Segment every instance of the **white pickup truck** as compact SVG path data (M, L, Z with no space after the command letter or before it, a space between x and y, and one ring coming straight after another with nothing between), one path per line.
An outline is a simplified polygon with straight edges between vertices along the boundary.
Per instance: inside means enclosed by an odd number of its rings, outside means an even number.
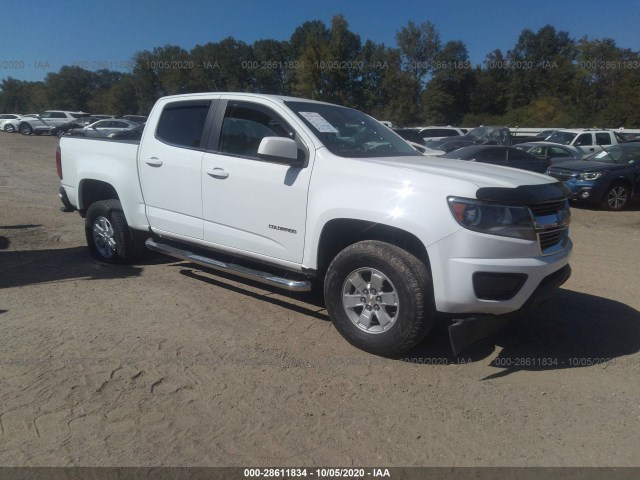
M425 338L439 312L451 322L450 337L455 352L493 332L509 314L534 306L570 277L569 259L572 245L568 235L569 213L566 187L551 177L498 166L421 156L391 130L357 110L304 99L243 93L201 93L161 98L154 107L139 141L62 137L56 156L61 193L85 219L86 240L93 255L109 264L131 262L145 248L292 291L305 291L322 284L327 311L337 330L353 345L376 354L397 357Z

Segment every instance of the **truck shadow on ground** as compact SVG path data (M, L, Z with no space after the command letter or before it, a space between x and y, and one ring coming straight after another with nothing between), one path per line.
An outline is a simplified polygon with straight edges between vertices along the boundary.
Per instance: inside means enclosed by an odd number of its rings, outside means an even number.
M462 352L458 357L454 356L450 346L447 327L449 322L439 319L427 338L399 360L408 362L429 365L480 362L494 354L497 347L501 347L500 353L490 363L500 370L486 379L495 378L523 370L533 371L582 367L600 363L613 362L619 357L636 353L640 350L640 312L622 303L601 297L560 288L555 295L531 312L515 318L500 332L477 345ZM296 293L281 291L225 273L197 267L187 261L175 264L182 275L325 321L330 321L325 309L321 290L305 293ZM247 286L255 287L263 292L252 291Z
M51 282L59 282L75 280L93 280L123 278L135 276L139 276L144 268L137 266L109 265L96 261L90 255L86 247L73 247L62 249L16 251L5 251L0 253L0 289L18 287Z
M273 289L261 283L241 278L224 272L212 271L202 267L195 267L192 263L181 262L173 266L180 268L180 274L212 285L262 301L324 321L330 321L325 309L324 302L321 291L315 289L311 292L288 292L283 290ZM247 286L257 288L266 292L256 292L247 288ZM216 278L200 273L199 271L213 274ZM241 282L243 286L237 286L229 282Z
M502 370L484 379L502 377L521 370L534 371L583 367L601 364L605 367L619 357L636 353L640 350L640 312L622 303L601 297L564 289L560 289L554 296L531 312L515 318L499 333L454 357L448 345L448 333L445 325L439 324L427 339L406 355L404 360L419 363L421 358L441 358L448 363L481 361L494 353L497 345L503 348L489 364Z

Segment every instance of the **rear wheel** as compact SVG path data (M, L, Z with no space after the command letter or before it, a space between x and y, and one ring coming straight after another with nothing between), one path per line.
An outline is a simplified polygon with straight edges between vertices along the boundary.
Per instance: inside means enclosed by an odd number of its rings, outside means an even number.
M362 241L347 247L336 256L329 266L325 280L324 291L326 306L335 327L351 344L371 353L392 357L401 355L419 342L427 335L433 324L435 312L430 276L424 263L408 252L391 244L378 241Z
M109 263L118 263L123 264L130 263L139 257L144 250L143 239L129 228L119 200L104 200L93 203L87 211L85 219L85 231L87 243L93 256L99 260Z
M15 131L15 126L10 124L6 125L5 124L4 131L8 133L14 133Z
M603 203L603 207L608 210L616 211L625 209L630 202L631 194L630 188L626 185L622 184L614 184L609 188L604 197Z

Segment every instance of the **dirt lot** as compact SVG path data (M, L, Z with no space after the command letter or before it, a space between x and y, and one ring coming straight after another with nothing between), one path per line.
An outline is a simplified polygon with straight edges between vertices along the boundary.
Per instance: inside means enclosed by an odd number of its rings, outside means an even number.
M440 327L404 360L382 360L351 347L334 330L316 295L289 295L202 270L194 265L157 256L132 267L107 266L92 259L85 248L82 219L75 213L61 213L54 157L57 138L0 134L0 465L7 466L205 466L404 466L421 465L444 466L640 466L640 280L640 209L617 213L573 209L573 276L559 293L533 313L516 321L490 342L463 354L462 362L450 354L445 327Z

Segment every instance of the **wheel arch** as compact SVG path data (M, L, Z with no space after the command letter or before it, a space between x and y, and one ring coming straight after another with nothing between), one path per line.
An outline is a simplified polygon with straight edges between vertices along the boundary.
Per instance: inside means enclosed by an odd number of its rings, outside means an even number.
M91 205L97 201L106 200L120 200L120 197L114 187L110 184L101 180L89 179L85 179L80 182L78 193L78 211L84 216Z
M316 272L319 277L323 277L332 259L343 249L359 241L372 240L384 241L404 249L424 263L430 273L431 269L428 254L425 246L419 238L413 234L399 228L384 224L361 220L346 218L331 219L323 226L319 240L317 254L317 268Z
M614 186L617 185L621 184L629 188L632 193L633 191L633 182L628 178L624 176L619 176L617 177L612 179L609 184L607 188L607 190L608 190Z

